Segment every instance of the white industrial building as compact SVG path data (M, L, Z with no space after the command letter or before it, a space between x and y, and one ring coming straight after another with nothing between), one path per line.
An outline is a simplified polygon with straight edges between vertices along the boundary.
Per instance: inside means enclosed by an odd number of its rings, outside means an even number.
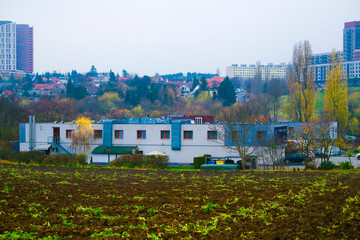
M145 154L155 151L162 152L169 156L169 164L192 164L194 157L209 154L216 157L237 156L238 153L230 151L225 145L224 141L220 140L219 136L223 129L223 125L214 121L213 116L191 116L177 115L164 118L149 118L109 119L93 122L94 136L94 140L91 146L92 150L88 153L88 160L94 163L107 163L117 158L120 154L129 153L136 147ZM20 131L19 148L20 151L42 151L47 154L53 154L62 153L71 154L78 153L71 146L72 140L71 136L77 125L73 122L57 122L47 123L35 122L35 117L30 117L29 123L21 123L19 127ZM253 128L251 135L251 141L249 146L263 146L267 140L273 139L274 137L287 138L287 133L295 128L300 127L301 123L257 123Z

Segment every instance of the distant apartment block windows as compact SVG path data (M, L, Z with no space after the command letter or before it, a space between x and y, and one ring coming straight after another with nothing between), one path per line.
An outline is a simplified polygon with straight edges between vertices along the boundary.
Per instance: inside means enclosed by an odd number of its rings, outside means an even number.
M137 133L137 139L146 139L146 131L144 130L138 130Z
M207 134L207 139L210 140L216 140L217 138L217 131L208 131Z
M124 131L122 130L115 130L115 139L123 139L124 137Z
M102 137L102 130L94 130L94 138L97 139L102 139L103 135Z
M193 131L184 131L184 139L189 140L193 139Z
M170 139L170 131L166 130L162 130L161 133L161 139Z
M66 138L71 138L72 136L72 131L74 130L66 130Z

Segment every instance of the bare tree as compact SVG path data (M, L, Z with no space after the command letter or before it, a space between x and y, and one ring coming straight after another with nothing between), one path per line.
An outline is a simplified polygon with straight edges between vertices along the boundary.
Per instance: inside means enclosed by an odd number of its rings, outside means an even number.
M261 148L259 148L258 152L259 156L261 156L264 163L264 168L268 169L271 165L273 170L280 168L280 169L284 169L284 163L283 161L285 153L285 146L280 139L273 138L269 140L268 140L266 144Z
M257 62L256 65L255 73L251 83L251 92L252 94L257 96L261 94L263 90L262 83L262 71L261 67L260 62Z
M305 168L310 167L310 155L309 157L310 150L316 148L317 144L318 134L315 123L305 123L295 130L294 131L293 137L293 141L299 152L306 156L305 163Z
M311 122L313 119L315 111L315 88L313 67L311 65L312 50L309 41L305 41L294 45L292 64L290 71L289 85L290 91L289 95L290 105L290 110L289 114L291 118L295 121L302 122Z
M254 153L257 147L251 144L253 139L251 139L252 134L256 121L249 121L253 114L254 108L248 104L243 105L235 105L231 107L225 109L220 113L219 118L221 125L220 132L218 129L218 137L219 141L223 142L225 147L229 149L238 153L241 158L242 162L242 169L246 169L246 161L248 156Z
M280 100L279 102L280 97L284 94L284 87L280 79L271 79L269 82L268 89L268 93L271 97L270 102L270 109L272 113L273 118L272 116L271 120L276 122L278 118L278 110L280 107Z

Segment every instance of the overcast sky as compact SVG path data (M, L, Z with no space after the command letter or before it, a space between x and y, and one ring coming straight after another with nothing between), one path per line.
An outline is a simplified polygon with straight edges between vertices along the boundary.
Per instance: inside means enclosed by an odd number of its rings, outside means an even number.
M28 24L34 27L34 53L35 71L40 73L48 71L68 72L75 68L78 72L87 72L93 64L99 72L112 70L121 73L122 69L142 75L164 74L182 72L204 72L215 73L218 66L222 75L225 75L225 68L232 64L254 64L260 60L262 64L290 62L293 46L298 41L309 40L314 53L328 52L333 49L342 50L342 34L344 22L360 20L360 0L247 0L97 0L0 0L0 20L9 20L21 24Z

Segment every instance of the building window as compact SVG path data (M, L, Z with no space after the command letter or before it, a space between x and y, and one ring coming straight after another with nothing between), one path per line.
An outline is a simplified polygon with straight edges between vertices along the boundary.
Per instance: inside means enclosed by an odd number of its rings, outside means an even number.
M123 130L115 130L115 139L123 139L124 138L123 134L124 134Z
M193 139L193 131L184 131L184 139Z
M262 140L267 140L264 138L265 132L266 131L257 131L257 140L261 141Z
M210 140L216 140L217 138L217 131L208 131L207 135L207 139Z
M170 131L162 130L161 133L161 139L170 139Z
M289 127L289 139L294 139L294 127Z
M102 137L102 130L94 130L94 138L97 139L101 139Z
M239 132L237 131L233 131L232 134L232 140L237 141L237 140L241 140L239 137Z
M138 130L137 133L137 139L146 139L146 131L144 130Z
M202 124L202 117L196 117L195 120L195 124Z
M66 130L66 138L71 138L72 136L72 131L74 130Z

